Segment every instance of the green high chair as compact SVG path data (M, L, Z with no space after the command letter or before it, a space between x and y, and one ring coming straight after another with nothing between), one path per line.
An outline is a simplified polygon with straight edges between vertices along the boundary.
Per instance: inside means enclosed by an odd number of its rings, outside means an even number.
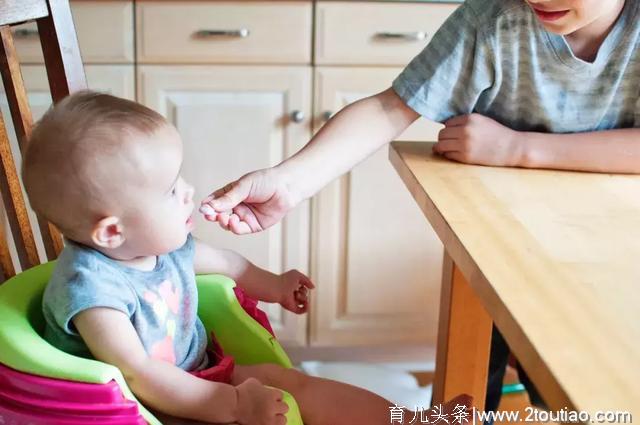
M156 425L160 423L135 397L128 387L120 370L108 364L71 355L57 349L43 339L44 321L41 304L42 296L55 262L50 262L32 268L17 275L0 286L0 387L0 418L12 420L23 423L33 419L36 423L43 418L52 418L50 423L61 424L87 423L89 416L83 416L75 422L80 415L94 414L90 423L117 424L145 423ZM198 313L208 333L213 332L226 354L233 355L237 364L272 363L291 368L290 360L276 339L261 325L245 312L239 303L233 290L235 283L229 278L218 275L197 276L199 299ZM290 408L286 416L288 425L303 425L298 407L292 396L285 392L284 400ZM94 389L108 394L107 408L104 400L91 399L83 406L79 401Z

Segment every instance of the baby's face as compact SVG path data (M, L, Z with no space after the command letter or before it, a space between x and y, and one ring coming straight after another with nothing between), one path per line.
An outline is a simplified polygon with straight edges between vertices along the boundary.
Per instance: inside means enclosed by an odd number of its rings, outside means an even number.
M621 3L625 0L526 0L529 5L534 11L540 21L548 31L562 35L570 34L595 22L599 19L607 17L619 10Z
M194 208L193 198L194 190L180 175L182 160L182 142L174 127L168 126L155 134L152 141L140 143L131 154L139 167L140 175L123 186L128 204L122 217L125 240L127 251L137 256L161 255L179 248L184 244L193 227L192 215Z

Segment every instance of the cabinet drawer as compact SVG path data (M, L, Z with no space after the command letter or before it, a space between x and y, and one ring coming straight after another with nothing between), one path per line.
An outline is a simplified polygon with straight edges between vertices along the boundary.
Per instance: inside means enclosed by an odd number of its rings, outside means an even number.
M307 64L311 61L312 11L312 2L213 2L191 1L169 2L145 2L137 3L137 36L138 60L143 63L291 63Z
M134 59L133 14L133 1L84 1L82 2L72 2L71 7L79 43L83 64L98 63L132 63ZM16 48L20 59L23 63L33 63L38 64L44 62L35 22L13 27Z
M388 3L327 2L318 2L316 14L315 62L319 64L390 65L405 65L426 45L435 32L453 11L457 8L459 4Z

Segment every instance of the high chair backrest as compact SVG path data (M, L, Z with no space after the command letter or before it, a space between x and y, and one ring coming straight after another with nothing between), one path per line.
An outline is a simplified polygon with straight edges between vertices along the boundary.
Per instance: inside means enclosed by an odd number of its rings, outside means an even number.
M34 20L36 21L52 98L54 103L71 93L86 88L86 81L80 55L77 38L68 0L0 0L0 70L20 150L23 151L31 132L33 120L13 40L11 26ZM23 192L16 167L5 122L8 118L0 115L0 156L1 160L0 189L20 267L23 271L40 263L33 232L28 215ZM57 229L39 217L38 222L47 259L51 260L57 257L63 246L61 236ZM0 254L1 282L16 274L10 252L7 231L0 224Z

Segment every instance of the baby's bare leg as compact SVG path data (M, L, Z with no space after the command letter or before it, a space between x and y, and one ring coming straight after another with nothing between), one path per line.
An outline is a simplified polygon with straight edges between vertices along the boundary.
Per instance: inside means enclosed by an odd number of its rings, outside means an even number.
M394 404L375 394L363 389L335 381L310 376L293 369L287 369L281 366L266 364L249 366L236 366L232 380L232 385L237 385L251 377L256 378L264 384L289 392L296 400L300 408L305 425L351 425L356 424L379 425L390 425L390 409ZM406 424L414 417L414 413L405 411Z

